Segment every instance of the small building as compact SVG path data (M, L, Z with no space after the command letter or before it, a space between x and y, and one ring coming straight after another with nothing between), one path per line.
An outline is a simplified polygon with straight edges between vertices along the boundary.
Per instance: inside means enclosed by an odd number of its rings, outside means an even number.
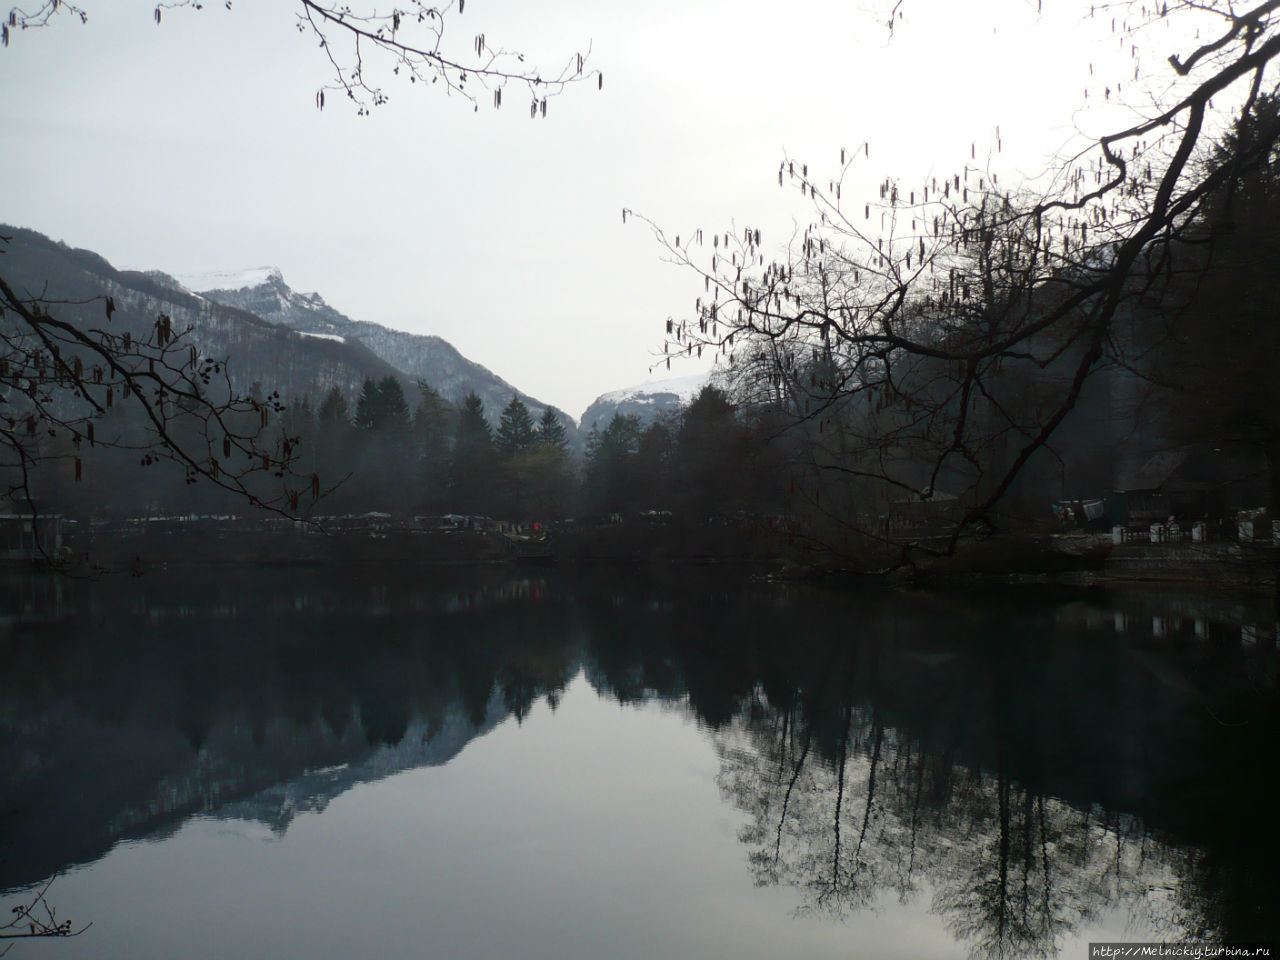
M1231 449L1223 447L1186 446L1153 454L1136 468L1120 473L1111 501L1113 522L1117 524L1140 525L1164 521L1171 516L1191 521L1209 518L1233 517L1238 509L1267 501L1266 464L1259 455L1247 449Z

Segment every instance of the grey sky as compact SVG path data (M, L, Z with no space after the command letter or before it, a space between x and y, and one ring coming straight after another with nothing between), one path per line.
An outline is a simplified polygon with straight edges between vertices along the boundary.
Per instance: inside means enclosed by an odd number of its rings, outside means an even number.
M1035 174L1072 133L1090 62L1114 41L1085 42L1084 5L1058 2L1052 20L1036 19L1035 3L909 0L891 43L878 5L805 0L788 3L646 0L631 2L472 0L454 26L463 52L476 32L522 52L552 74L573 51L592 44L591 64L605 72L604 90L581 84L551 102L547 120L530 121L524 96L511 87L500 112L379 76L392 102L362 119L336 97L319 113L313 95L331 76L315 42L295 29L296 5L285 0L170 11L157 28L151 2L89 3L87 26L65 17L44 30L19 33L0 55L0 218L100 252L116 265L191 272L276 264L294 289L318 292L353 318L441 336L515 385L577 417L597 394L655 377L665 318L687 314L702 288L696 277L660 261L660 249L642 223L622 224L625 205L678 232L760 226L768 246L783 243L810 211L796 191L777 188L776 169L785 153L835 173L840 149L871 141L871 156L861 167L868 190L885 175L949 174L1001 126L1005 170ZM672 376L697 369L677 363Z

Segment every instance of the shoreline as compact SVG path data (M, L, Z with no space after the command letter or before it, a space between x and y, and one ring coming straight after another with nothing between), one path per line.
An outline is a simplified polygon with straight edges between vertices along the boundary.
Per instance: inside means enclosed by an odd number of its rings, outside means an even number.
M72 575L141 573L159 568L312 568L402 566L427 569L481 567L485 568L692 567L742 567L769 579L799 582L856 582L870 587L1059 586L1080 588L1162 583L1236 592L1276 591L1280 578L1280 549L1268 543L1111 543L1109 535L1058 534L965 541L948 557L904 549L905 560L874 565L849 558L807 556L784 536L739 523L675 524L653 526L630 524L562 530L537 553L521 554L504 538L478 530L402 530L321 532L307 527L272 531L167 528L125 536L68 538L54 564L15 557L0 562L0 569L16 571L44 567Z

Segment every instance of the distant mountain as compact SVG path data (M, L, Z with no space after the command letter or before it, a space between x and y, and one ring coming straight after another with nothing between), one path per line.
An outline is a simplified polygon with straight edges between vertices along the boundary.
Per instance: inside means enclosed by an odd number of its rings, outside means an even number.
M594 400L582 415L581 430L585 433L596 427L603 430L615 414L638 416L644 426L667 413L677 413L694 398L709 381L710 373L706 372L687 376L647 382L639 385L603 394Z
M522 397L536 420L548 405L523 393L484 367L465 358L444 339L395 331L374 323L354 321L326 304L320 294L300 294L289 288L278 269L265 267L231 273L194 274L177 277L158 271L120 270L95 252L71 247L31 230L0 224L0 235L10 240L0 245L0 273L18 292L58 303L58 316L86 327L106 322L101 297L112 296L116 306L111 327L145 339L161 313L169 315L176 331L187 331L191 342L204 356L229 359L228 370L241 391L256 383L289 399L310 394L316 402L333 386L341 387L353 404L365 379L393 376L402 382L411 407L416 403L417 381L426 381L448 401L457 402L473 390L483 399L487 413L494 424L514 394ZM577 433L572 417L557 410L572 440Z
M279 270L270 266L225 273L183 274L173 278L183 288L213 302L243 310L307 336L360 343L415 382L424 380L446 399L458 404L470 391L480 395L490 419L495 423L514 394L528 406L535 421L548 405L519 390L483 366L465 358L441 337L400 332L372 322L353 320L327 304L318 293L300 293L290 288ZM556 409L571 435L576 425L571 417Z
M0 224L0 234L10 239L0 246L0 273L19 294L28 294L55 303L57 316L86 328L104 326L144 339L152 333L158 314L170 315L175 331L184 331L203 356L228 359L228 370L239 390L248 390L255 382L288 398L306 394L319 395L336 385L353 397L366 377L397 376L411 388L412 380L356 340L313 338L267 321L249 311L222 305L195 295L163 273L118 270L97 253L71 247L30 230ZM116 310L108 321L102 302L103 295L113 297Z

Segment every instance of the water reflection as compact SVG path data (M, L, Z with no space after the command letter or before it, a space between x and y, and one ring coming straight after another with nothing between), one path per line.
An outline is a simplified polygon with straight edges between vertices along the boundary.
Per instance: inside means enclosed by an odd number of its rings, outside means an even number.
M1104 618L1105 605L1078 604L982 615L980 606L905 615L898 610L862 618L857 629L881 641L840 646L818 671L752 698L718 742L723 794L751 817L741 836L758 884L790 884L804 893L804 909L842 914L872 905L886 891L906 900L923 887L931 891L932 908L975 956L1056 956L1063 939L1107 909L1122 907L1139 923L1175 940L1189 936L1240 942L1270 941L1275 935L1277 837L1268 812L1275 784L1268 760L1276 746L1274 639L1265 653L1241 645L1239 624L1220 622L1189 635L1223 642L1153 649L1173 636L1167 629L1136 637L1078 629L1086 624L1129 622L1158 598L1132 599L1115 617Z
M1192 601L1181 595L837 596L707 573L653 580L626 574L521 577L433 572L367 579L346 573L270 571L212 576L174 573L121 582L5 581L0 690L0 890L27 886L69 865L95 861L122 839L164 836L196 814L254 820L281 834L301 812L318 812L351 787L413 768L443 765L506 717L523 720L539 700L555 708L571 679L583 673L598 695L625 703L668 701L714 732L721 795L746 818L738 840L755 883L794 889L803 913L855 918L886 899L925 898L941 922L974 956L1051 956L1105 912L1118 909L1167 936L1252 941L1274 937L1277 847L1271 814L1276 736L1274 610L1262 601Z
M847 710L848 734L840 743L833 764L816 759L814 738L801 720L760 703L754 718L721 740L723 793L751 815L751 825L741 833L758 884L790 883L804 892L804 909L843 915L874 905L886 892L905 902L923 890L931 891L931 908L976 957L1054 956L1063 939L1111 908L1122 907L1149 927L1170 928L1170 905L1164 901L1173 884L1172 853L1133 816L1077 809L1017 782L1005 769L990 774L961 765L946 753L885 727L877 710Z

